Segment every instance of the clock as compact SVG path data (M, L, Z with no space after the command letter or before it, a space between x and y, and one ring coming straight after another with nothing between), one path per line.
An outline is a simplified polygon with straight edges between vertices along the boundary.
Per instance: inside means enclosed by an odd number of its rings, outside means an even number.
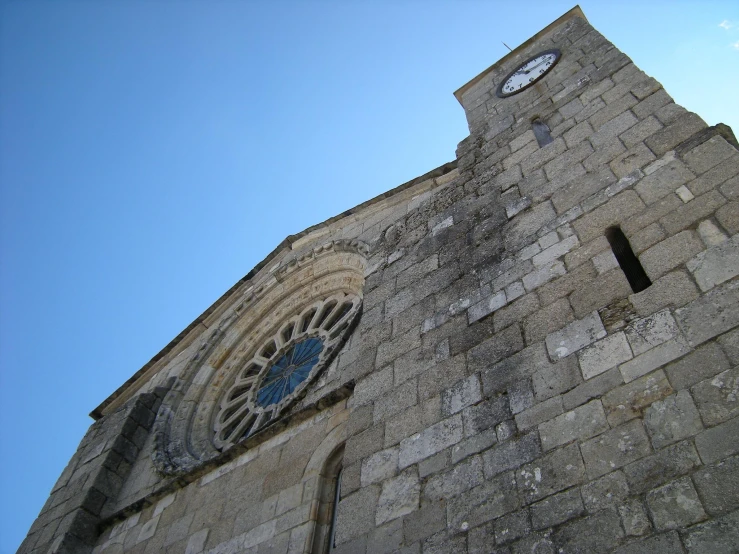
M539 53L527 60L502 80L495 94L502 99L513 95L526 89L535 83L547 74L556 64L561 56L561 52L557 49L551 49Z

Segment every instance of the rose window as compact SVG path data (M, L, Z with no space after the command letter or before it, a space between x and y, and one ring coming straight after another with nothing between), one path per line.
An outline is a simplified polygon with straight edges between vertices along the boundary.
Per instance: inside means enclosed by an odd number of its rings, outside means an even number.
M360 309L361 301L358 295L339 293L307 307L288 319L275 334L263 340L236 374L232 383L227 389L220 402L214 424L214 444L222 450L244 439L277 419L331 361L346 337Z

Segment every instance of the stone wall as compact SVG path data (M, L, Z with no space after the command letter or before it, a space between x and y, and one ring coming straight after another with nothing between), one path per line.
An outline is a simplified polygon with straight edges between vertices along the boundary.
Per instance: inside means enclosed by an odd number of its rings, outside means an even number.
M343 473L336 531L336 553L736 552L739 545L739 251L739 154L732 132L723 126L709 128L698 116L675 104L658 82L641 71L582 18L576 8L457 92L470 125L470 136L458 146L456 169L449 168L302 237L293 250L300 253L336 238L368 242L362 317L349 342L281 430L174 478L151 473L141 487L133 486L137 471L109 497L121 496L113 510L97 517L94 553L205 552L321 552L316 538L330 518L328 461L343 449ZM493 94L500 79L529 56L556 46L563 58L541 83L503 100ZM604 234L615 225L623 231L652 284L634 294ZM20 552L46 552L52 541L78 532L51 525L47 505ZM552 143L540 147L531 128L536 117L550 128ZM75 470L96 440L86 438L65 475ZM112 414L93 425L112 437L119 431ZM78 506L59 500L58 484L49 502L77 514ZM136 464L148 466L152 450L143 441ZM265 267L253 280L266 279L275 268ZM299 254L281 253L282 264Z

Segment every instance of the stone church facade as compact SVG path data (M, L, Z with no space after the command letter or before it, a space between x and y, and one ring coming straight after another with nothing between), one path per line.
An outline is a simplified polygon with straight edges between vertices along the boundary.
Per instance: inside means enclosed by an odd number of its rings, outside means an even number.
M286 240L93 412L93 422L20 548L20 553L356 553L739 552L739 151L730 128L713 126L676 104L656 80L646 75L589 24L576 7L457 91L471 134L459 144L456 160Z

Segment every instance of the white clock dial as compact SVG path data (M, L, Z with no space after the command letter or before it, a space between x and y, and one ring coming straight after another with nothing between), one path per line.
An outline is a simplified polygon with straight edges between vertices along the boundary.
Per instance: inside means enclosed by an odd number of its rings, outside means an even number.
M505 78L498 88L497 95L503 98L517 93L532 85L546 74L556 63L559 60L560 54L559 50L549 50L536 55L525 62Z

